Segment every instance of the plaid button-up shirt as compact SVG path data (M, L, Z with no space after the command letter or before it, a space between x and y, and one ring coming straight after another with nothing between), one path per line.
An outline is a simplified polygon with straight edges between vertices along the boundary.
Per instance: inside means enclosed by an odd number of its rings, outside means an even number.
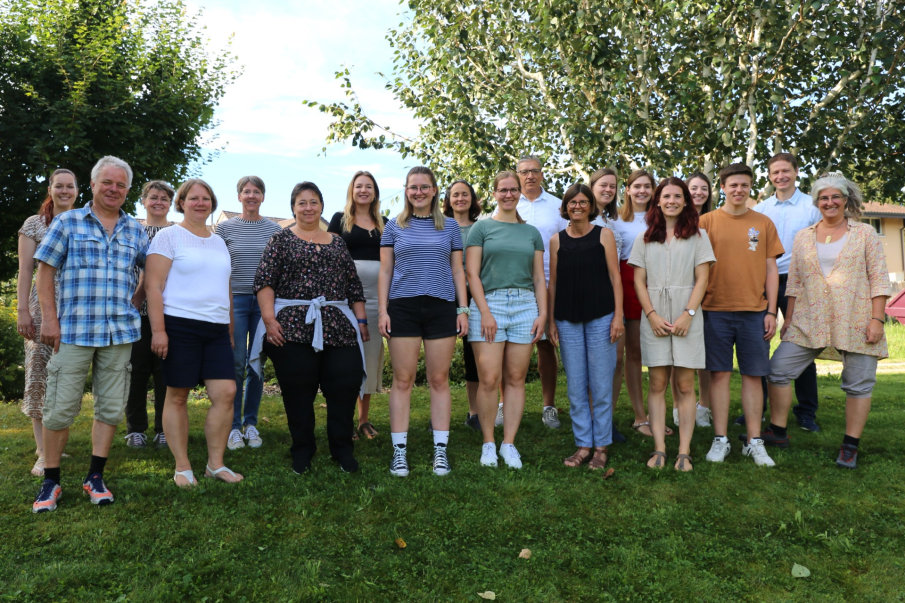
M53 221L35 254L35 259L56 268L59 276L58 314L61 332L61 342L73 345L99 347L135 342L140 338L140 317L131 300L138 283L138 267L144 266L149 240L144 229L137 221L121 211L112 235L108 234L89 206L60 214Z

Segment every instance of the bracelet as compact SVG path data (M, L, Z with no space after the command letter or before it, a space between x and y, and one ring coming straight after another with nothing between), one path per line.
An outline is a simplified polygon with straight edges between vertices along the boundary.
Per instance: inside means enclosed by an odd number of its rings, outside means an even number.
M777 313L768 311L767 310L766 314L775 317L773 318L777 318Z
M653 313L655 312L655 309L652 309L652 310L646 313L645 316L648 317Z
M885 320L874 317L872 317L872 320L876 320L884 324L885 324Z
M357 319L358 324L366 326L368 325L368 320L366 319Z

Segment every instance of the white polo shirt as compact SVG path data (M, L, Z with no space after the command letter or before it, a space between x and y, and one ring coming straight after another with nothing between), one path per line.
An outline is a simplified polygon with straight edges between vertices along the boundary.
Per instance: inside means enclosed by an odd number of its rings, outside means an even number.
M549 247L552 236L568 227L568 221L562 218L560 213L562 203L560 199L548 193L542 188L540 196L532 202L522 195L517 205L517 210L520 216L529 224L538 229L544 242L544 270L547 283L549 283Z
M800 230L810 227L821 219L821 215L818 209L813 205L812 197L801 192L797 187L791 198L785 201L779 201L775 195L756 205L753 209L767 216L774 222L781 242L786 252L781 256L777 258L778 273L782 275L788 274L790 266L792 250L795 237Z

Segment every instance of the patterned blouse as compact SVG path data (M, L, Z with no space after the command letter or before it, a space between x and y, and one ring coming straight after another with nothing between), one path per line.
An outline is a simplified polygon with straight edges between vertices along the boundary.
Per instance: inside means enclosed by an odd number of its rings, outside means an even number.
M341 237L334 235L331 243L325 245L308 243L287 228L273 235L265 249L255 277L254 286L255 293L268 286L273 288L276 298L310 300L323 295L328 301L348 299L350 304L365 301L363 287L348 249ZM322 309L324 345L337 347L358 346L357 336L353 326L339 308L329 306ZM285 308L277 315L285 340L298 343L312 344L314 324L305 324L308 306L294 306Z
M23 225L18 232L28 238L32 239L36 245L40 244L47 230L43 216L39 215L34 215L25 220ZM41 313L37 293L37 289L33 282L30 288L28 303L28 309L34 321L41 321ZM59 291L59 271L55 276L55 288L58 296ZM38 267L38 261L34 259L34 270L32 276L32 281L34 281L34 272L36 272Z
M872 226L850 219L848 237L828 277L824 277L817 255L816 236L816 224L800 231L795 237L786 292L787 296L796 298L792 321L783 339L811 349L825 348L831 346L839 350L884 358L888 357L885 334L877 344L866 343L866 329L872 318L872 297L891 296L891 287L882 244Z

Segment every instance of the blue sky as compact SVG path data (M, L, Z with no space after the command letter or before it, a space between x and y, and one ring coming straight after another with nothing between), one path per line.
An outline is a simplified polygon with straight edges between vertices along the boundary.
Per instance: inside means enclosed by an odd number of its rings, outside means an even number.
M384 88L385 81L375 72L391 73L393 52L385 38L386 32L400 23L403 6L394 0L349 0L337 3L297 1L188 0L189 8L203 11L202 20L212 48L223 48L233 34L232 49L245 73L227 90L215 115L221 123L209 134L217 137L212 147L227 146L212 163L198 167L201 176L211 184L219 200L219 209L241 211L234 188L240 177L251 174L261 176L267 187L263 215L290 218L289 195L294 184L304 180L315 181L325 195L325 219L342 209L349 180L354 171L364 168L376 175L383 199L401 191L406 173L416 160L385 151L363 150L341 145L329 147L325 156L322 152L329 118L316 109L302 105L303 100L326 102L345 100L344 94L333 74L346 64L353 72L353 83L366 112L378 122L411 134L417 129L413 120ZM399 211L398 204L390 207L392 215ZM144 209L138 208L138 217L144 217Z

